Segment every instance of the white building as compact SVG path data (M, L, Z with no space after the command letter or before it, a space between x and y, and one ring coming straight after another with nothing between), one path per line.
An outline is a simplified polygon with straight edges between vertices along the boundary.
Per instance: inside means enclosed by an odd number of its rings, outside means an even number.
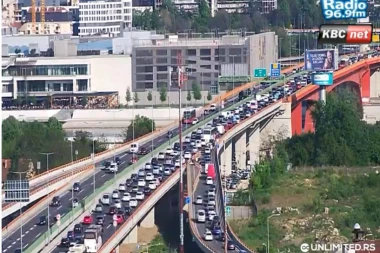
M118 95L119 102L125 104L125 95L128 88L132 90L131 57L126 55L98 55L96 56L54 57L13 58L2 58L2 101L9 101L25 95L34 97L38 100L53 96L58 96L62 97L66 96L95 96L101 93Z
M80 19L79 26L79 36L83 36L99 34L108 34L111 36L115 36L119 34L124 28L128 28L132 27L132 0L111 0L107 1L79 1L79 15Z

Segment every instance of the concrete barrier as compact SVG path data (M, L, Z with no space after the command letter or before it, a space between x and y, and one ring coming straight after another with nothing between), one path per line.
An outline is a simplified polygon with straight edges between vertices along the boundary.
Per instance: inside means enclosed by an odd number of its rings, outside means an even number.
M2 118L3 120L8 118L8 117L12 116L18 120L32 121L36 120L39 121L41 120L46 121L51 117L52 117L60 111L60 109L54 109L50 110L3 110L2 113Z

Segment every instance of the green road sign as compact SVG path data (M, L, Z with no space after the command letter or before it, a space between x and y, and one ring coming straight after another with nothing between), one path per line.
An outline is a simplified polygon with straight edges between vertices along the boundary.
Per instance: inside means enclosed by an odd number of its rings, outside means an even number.
M264 68L256 68L258 69L254 69L254 77L257 78L263 78L267 77L267 70Z
M230 216L231 212L231 207L230 206L226 206L226 210L225 211L227 216Z

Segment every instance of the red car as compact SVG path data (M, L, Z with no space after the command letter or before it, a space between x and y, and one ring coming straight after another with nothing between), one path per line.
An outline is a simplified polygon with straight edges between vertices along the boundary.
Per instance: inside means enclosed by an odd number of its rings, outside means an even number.
M138 156L136 155L134 155L131 157L130 164L133 164L137 162L138 160Z
M116 217L116 220L117 224L120 224L124 222L124 217L121 215L119 213Z
M92 224L93 220L92 216L85 216L83 219L83 220L82 224L87 225L88 225Z

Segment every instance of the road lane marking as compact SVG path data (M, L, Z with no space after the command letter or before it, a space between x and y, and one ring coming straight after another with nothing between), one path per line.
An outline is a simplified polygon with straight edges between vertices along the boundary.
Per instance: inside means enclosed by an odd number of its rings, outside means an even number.
M12 245L13 245L17 242L13 242Z
M80 190L78 194L83 192L85 190L81 189L83 190Z
M4 249L3 252L6 252L7 250L8 249Z
M25 248L29 245L27 243L23 248Z
M72 197L68 199L70 200L74 199L72 198Z
M19 241L21 239L19 238L18 237L16 241Z
M27 231L26 230L25 235L29 233L29 231Z
M57 210L58 210L63 206L59 206L58 208L57 206Z
M111 225L110 223L107 227L107 230Z
M34 228L35 227L32 227L28 230L33 230Z
M128 155L127 153L124 154L119 157L120 158L122 158Z
M42 234L40 233L36 235L35 238L37 238Z
M105 177L106 175L107 174L104 174L100 177Z
M12 246L11 245L6 248L8 249L12 247Z

